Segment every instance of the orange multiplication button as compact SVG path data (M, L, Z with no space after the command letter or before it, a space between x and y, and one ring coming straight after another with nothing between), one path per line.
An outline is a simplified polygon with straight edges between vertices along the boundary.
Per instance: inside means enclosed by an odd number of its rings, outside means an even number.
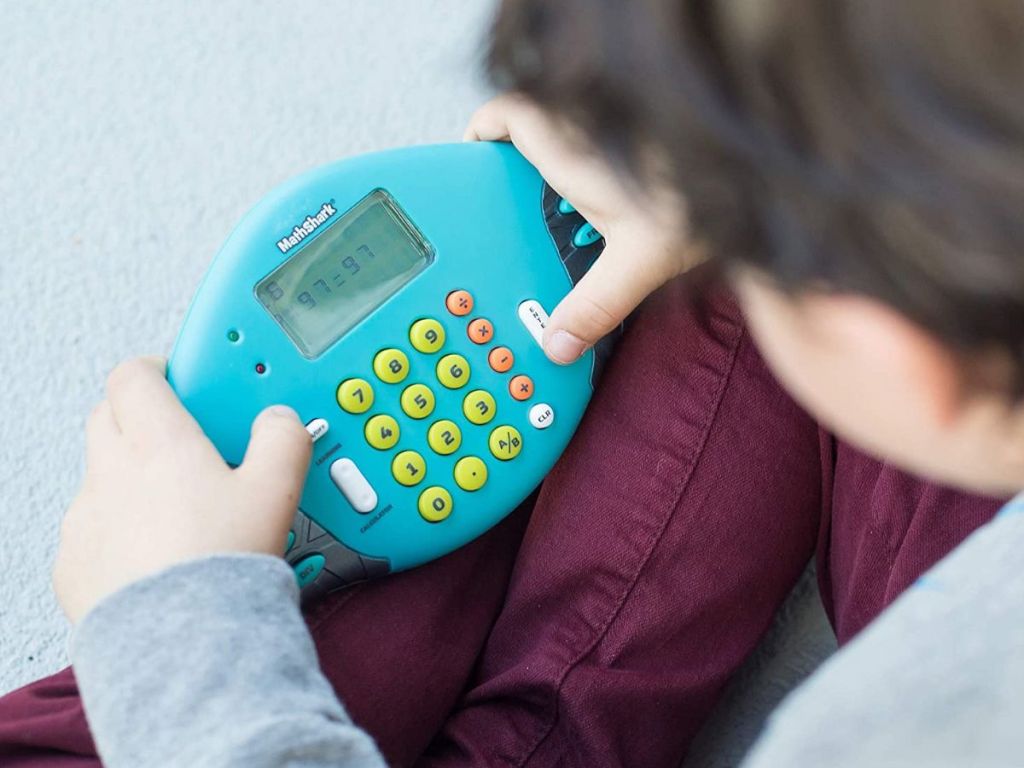
M467 328L467 333L471 341L477 344L485 344L490 342L493 338L494 334L494 330L493 326L489 320L482 318L476 318L470 322Z
M500 346L492 349L488 355L488 361L491 368L496 372L503 373L511 369L514 363L514 356L512 352L508 347Z
M514 399L522 401L528 399L532 396L534 389L534 385L532 379L526 375L521 374L515 376L510 380L509 387L509 392Z
M468 314L472 311L474 304L473 297L468 291L459 289L451 292L446 296L446 307L451 314L458 316L464 316Z

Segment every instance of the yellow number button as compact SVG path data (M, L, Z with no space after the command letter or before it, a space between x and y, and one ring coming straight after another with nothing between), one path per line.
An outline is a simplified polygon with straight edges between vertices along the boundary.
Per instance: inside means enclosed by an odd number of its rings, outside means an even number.
M508 425L504 425L495 428L491 433L489 439L489 447L493 455L497 458L504 461L510 460L518 456L522 448L522 436L516 428Z
M356 414L365 413L374 403L374 394L371 386L366 380L359 378L351 378L342 382L339 386L336 393L337 402L342 409L350 413Z
M414 486L424 479L426 471L426 465L422 456L415 451L407 450L397 453L392 462L392 473L397 482L405 486Z
M438 361L436 370L437 378L446 388L453 389L461 388L468 382L470 373L469 363L463 356L456 354L447 354Z
M400 398L401 407L406 414L415 419L425 418L433 412L435 405L435 398L433 392L426 386L422 384L413 384L404 389Z
M496 413L496 403L494 397L485 390L480 389L471 391L463 400L463 413L470 422L477 425L482 425L491 421Z
M418 503L418 509L421 516L429 522L441 522L451 514L453 507L453 501L450 493L441 486L433 486L424 490L420 495Z
M373 370L377 377L386 383L398 383L405 379L408 374L409 364L407 356L400 349L390 348L379 351L373 361Z
M428 354L436 352L443 346L445 339L445 331L441 324L435 319L428 318L416 321L410 328L409 336L410 342L414 348L420 352Z
M388 415L380 414L370 418L365 425L364 434L367 441L372 447L381 450L388 450L398 443L400 433L399 426L396 420Z
M455 481L460 488L466 491L477 491L486 483L488 475L486 464L479 458L475 456L466 456L455 463L454 472Z
M439 454L448 455L455 452L461 446L461 431L455 423L449 420L440 420L430 426L427 437L430 448Z

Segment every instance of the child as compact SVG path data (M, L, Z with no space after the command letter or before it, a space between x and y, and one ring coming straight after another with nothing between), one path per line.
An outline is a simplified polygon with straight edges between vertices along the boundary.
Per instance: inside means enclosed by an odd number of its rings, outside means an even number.
M170 393L159 361L135 361L116 370L90 423L87 480L67 516L54 578L58 597L76 628L71 654L99 752L107 765L382 765L375 743L351 723L329 683L394 764L457 765L676 765L723 682L749 651L817 544L823 596L841 642L853 636L927 568L994 514L998 503L916 481L819 431L768 377L729 296L711 290L701 323L682 300L684 287L715 268L736 294L751 332L778 378L824 425L900 466L973 491L1006 497L1024 487L1024 438L1019 397L1024 368L1024 219L1024 115L1019 108L1024 7L1008 0L711 2L506 0L496 25L490 65L500 84L520 93L485 105L470 124L470 138L511 139L605 236L608 248L589 276L554 314L546 342L551 358L569 363L665 280L709 258L641 306L571 447L545 484L519 550L520 515L449 559L328 600L311 619L324 673L295 604L294 579L278 557L310 453L300 423L284 408L259 417L243 467L230 472ZM756 758L760 765L907 764L928 734L949 764L1016 757L1003 706L976 690L963 713L976 737L993 722L995 739L953 737L911 717L924 695L942 702L950 660L931 620L935 598L948 607L941 626L978 660L1006 661L1007 640L980 644L955 588L964 555L988 545L988 561L974 561L987 598L1017 587L1006 554L1023 532L1008 513L938 569L939 596L913 593L838 658L778 722ZM67 674L0 701L0 753L11 764L60 765L93 754ZM850 676L863 681L842 722L815 722ZM919 670L911 687L894 686L893 658Z

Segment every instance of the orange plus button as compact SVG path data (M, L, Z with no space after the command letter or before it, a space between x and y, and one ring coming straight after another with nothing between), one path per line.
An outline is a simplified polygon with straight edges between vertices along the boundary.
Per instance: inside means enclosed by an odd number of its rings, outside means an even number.
M489 320L482 318L476 318L470 322L467 328L467 333L471 341L477 344L484 344L488 343L493 339L494 331L492 324Z
M515 376L510 380L509 387L509 392L514 399L521 401L529 399L532 395L534 390L534 385L532 380L529 376L520 374Z
M464 316L468 314L472 311L474 304L472 295L467 290L456 290L449 293L446 298L446 307L451 314L458 316Z
M492 349L488 355L488 361L491 368L498 373L504 373L511 369L514 363L514 356L512 352L508 347L500 346Z

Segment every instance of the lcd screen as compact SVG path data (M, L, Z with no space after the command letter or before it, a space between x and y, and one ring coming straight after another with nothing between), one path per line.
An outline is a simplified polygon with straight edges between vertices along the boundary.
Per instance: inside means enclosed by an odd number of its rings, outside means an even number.
M378 188L335 221L323 224L323 229L310 235L311 241L297 245L296 253L258 283L254 289L257 298L306 358L317 357L430 264L434 254L433 248L386 191Z

